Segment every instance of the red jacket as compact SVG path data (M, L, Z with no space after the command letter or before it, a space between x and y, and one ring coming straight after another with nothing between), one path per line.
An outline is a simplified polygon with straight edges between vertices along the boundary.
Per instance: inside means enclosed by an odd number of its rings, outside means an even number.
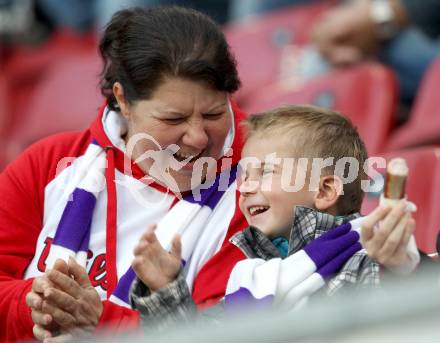
M96 139L101 146L111 144L101 125L101 116L99 116L89 129L82 133L76 132L58 134L38 142L29 148L0 175L0 342L20 340L33 338L32 330L33 324L29 309L25 303L25 296L30 291L33 278L23 280L25 272L36 254L36 244L43 226L47 186L56 178L58 162L65 157L78 157L84 153L92 139ZM209 265L221 263L216 254L202 269L195 281L194 290L194 297L197 303L210 304L224 295L229 270L211 275ZM139 326L139 316L137 312L104 300L104 308L98 328L111 325L112 330L124 330ZM246 226L246 221L237 207L223 244L226 253L231 249L227 241L233 234ZM115 159L115 168L123 172L123 153L117 149ZM242 142L240 136L234 143L234 161L238 160ZM133 165L133 177L140 178L145 175L136 165ZM237 122L245 115L234 106L235 117ZM238 248L231 256L236 259ZM39 262L44 269L44 258Z

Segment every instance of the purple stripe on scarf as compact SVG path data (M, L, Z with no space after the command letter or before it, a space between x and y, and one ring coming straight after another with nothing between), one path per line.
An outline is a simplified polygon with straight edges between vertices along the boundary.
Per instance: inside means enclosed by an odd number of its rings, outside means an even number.
M324 279L328 279L331 276L337 273L352 256L363 247L361 245L358 241L350 247L343 252L319 269L317 271Z
M98 141L94 138L91 142L91 144L98 145L99 147L99 145Z
M230 310L247 310L250 308L258 310L259 309L267 309L271 307L273 303L274 295L270 294L259 299L255 298L249 290L241 286L240 289L233 293L225 295L225 309Z
M212 209L214 209L222 196L225 192L225 190L219 190L220 180L220 175L217 175L215 180L213 184L209 188L200 190L200 199L196 200L194 197L194 190L186 196L183 199L191 203L197 203L203 206L208 206ZM230 171L228 182L228 187L234 182L236 178L237 166L233 166Z
M57 229L53 243L77 252L84 243L85 239L89 233L96 200L95 196L93 194L82 189L77 188L73 191L71 200L68 201L63 213Z
M304 247L304 250L314 263L318 269L329 262L334 258L343 252L349 247L359 240L360 236L356 231L351 231L351 224L347 223L333 229L314 240Z
M121 300L122 300L126 303L129 304L129 293L131 285L134 280L136 276L136 275L134 271L131 266L125 274L121 277L113 294L114 295Z
M89 248L90 236L90 231L92 230L88 229L86 234L82 241L78 251L83 251L87 252Z

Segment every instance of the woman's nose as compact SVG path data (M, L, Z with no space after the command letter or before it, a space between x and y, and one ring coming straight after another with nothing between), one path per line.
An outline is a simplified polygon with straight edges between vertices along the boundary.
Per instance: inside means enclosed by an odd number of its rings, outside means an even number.
M183 137L183 143L188 146L191 146L198 149L204 149L207 145L209 139L205 128L203 120L197 120L189 124L188 128Z

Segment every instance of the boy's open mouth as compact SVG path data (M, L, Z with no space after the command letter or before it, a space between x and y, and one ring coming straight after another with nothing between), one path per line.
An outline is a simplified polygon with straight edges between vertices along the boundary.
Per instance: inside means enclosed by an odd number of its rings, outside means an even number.
M269 206L251 206L248 210L251 216L255 216L265 212L271 207Z

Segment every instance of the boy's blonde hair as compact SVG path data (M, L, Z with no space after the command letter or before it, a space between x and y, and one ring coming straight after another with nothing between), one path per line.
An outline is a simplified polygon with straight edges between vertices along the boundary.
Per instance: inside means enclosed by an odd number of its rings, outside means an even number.
M295 146L291 146L294 157L319 158L325 158L334 157L333 166L324 168L322 172L325 176L335 174L334 164L343 157L353 157L359 161L359 173L354 181L343 185L344 194L340 196L337 205L338 213L344 215L360 211L364 194L361 188L361 181L367 177L363 169L364 163L368 156L366 148L357 131L349 119L336 112L315 106L307 105L293 106L289 105L277 108L258 114L251 115L244 123L247 138L257 134L261 134L269 136L273 134L280 135L290 135L295 141Z

